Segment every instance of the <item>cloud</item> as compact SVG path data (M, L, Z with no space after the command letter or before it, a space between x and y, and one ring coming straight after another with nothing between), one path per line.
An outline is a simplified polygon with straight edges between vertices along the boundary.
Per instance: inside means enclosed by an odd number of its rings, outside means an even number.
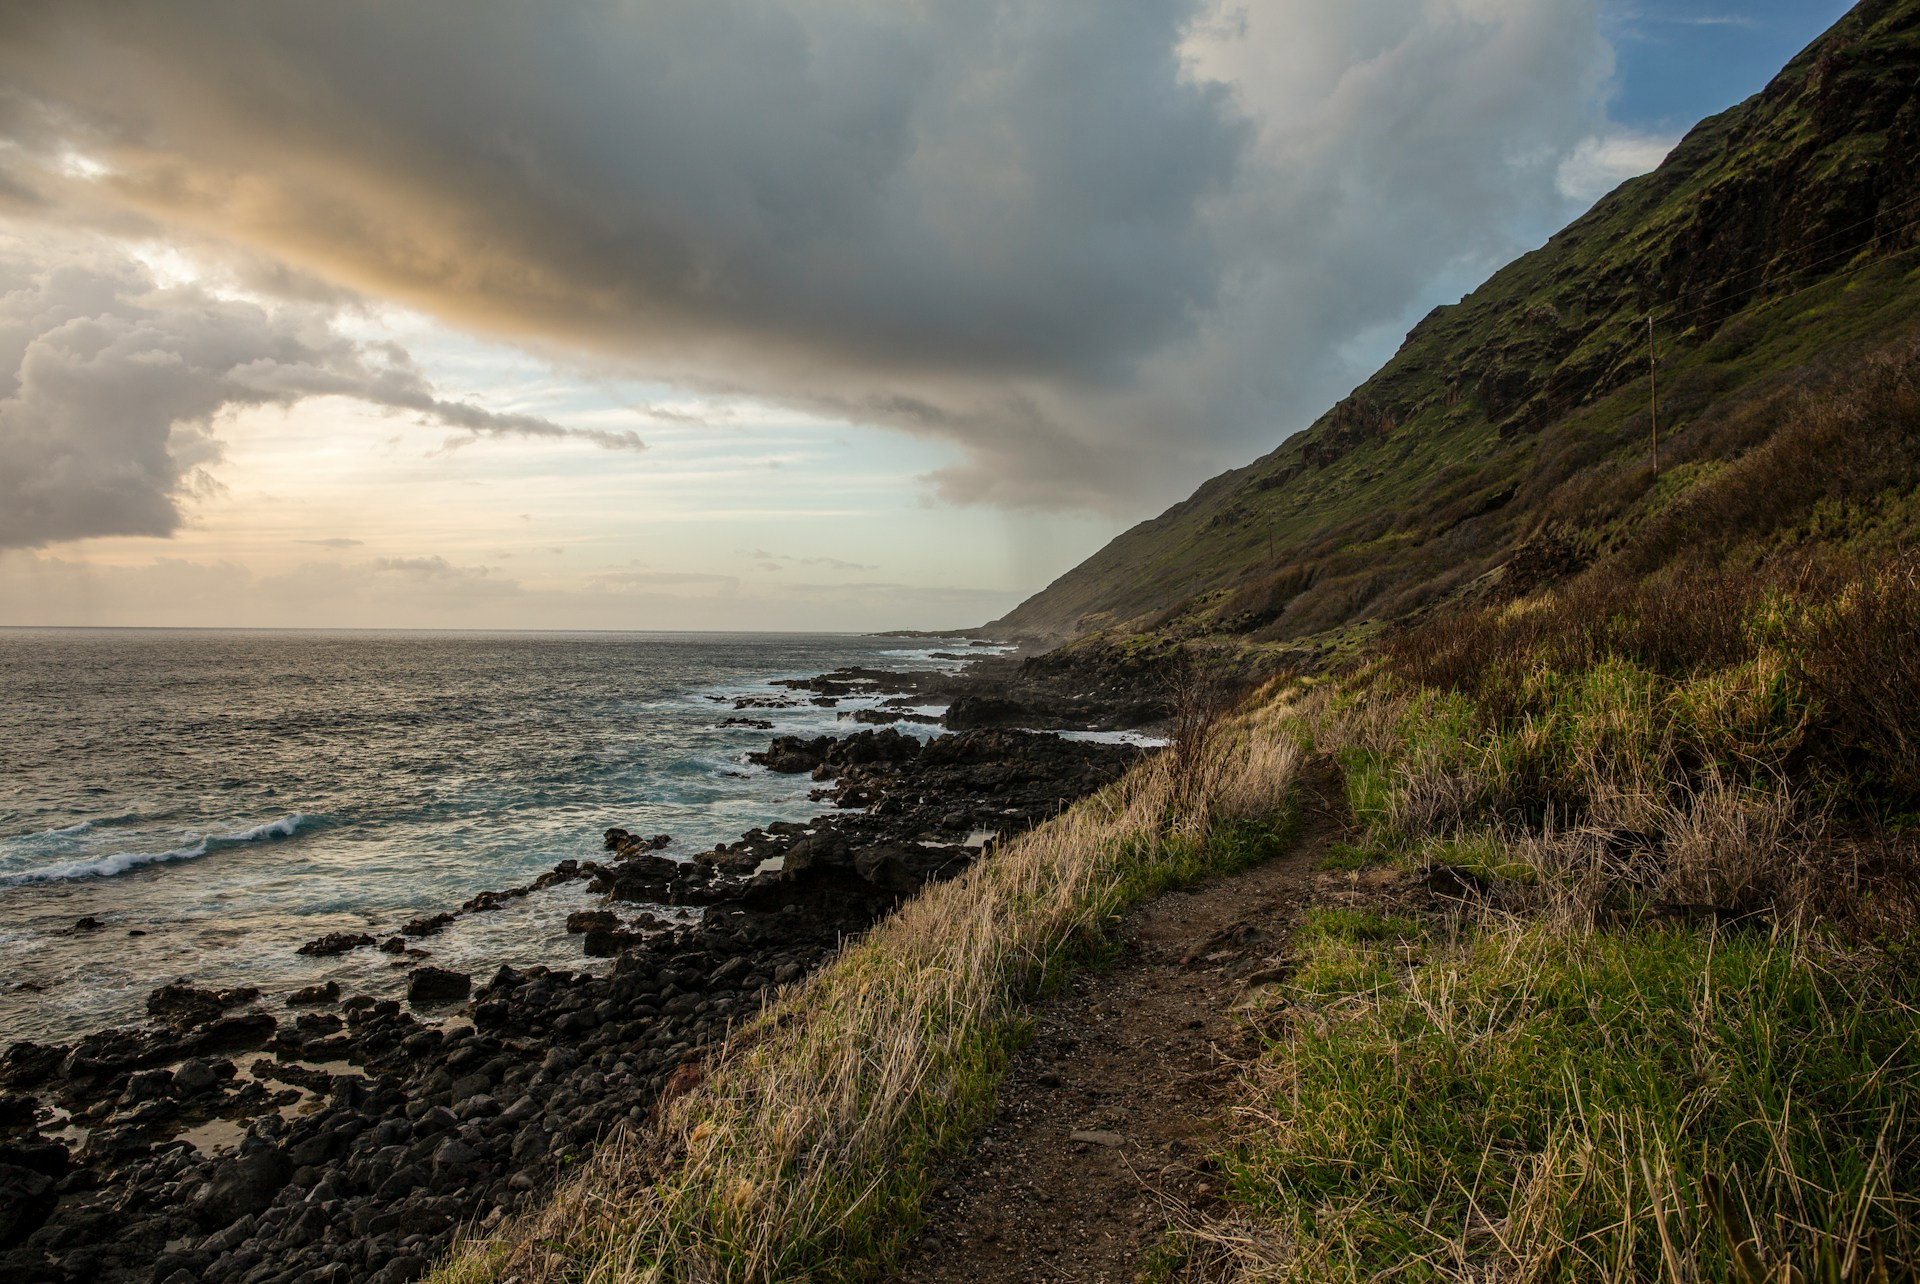
M485 566L457 566L440 555L418 557L382 558L374 559L367 565L375 571L406 576L417 579L442 580L462 580L485 579L493 574L493 569Z
M1557 186L1568 199L1583 204L1589 204L1627 179L1656 168L1681 140L1675 135L1652 135L1630 131L1617 131L1584 139L1561 163L1557 178Z
M1297 428L1356 379L1344 355L1357 336L1397 322L1439 276L1497 262L1564 218L1586 183L1560 181L1582 144L1603 135L1610 59L1595 0L939 0L884 6L860 0L581 0L533 7L496 0L343 0L325 6L257 0L21 0L0 15L1 180L15 207L177 238L284 270L311 297L319 283L413 306L457 327L710 395L746 395L955 443L962 458L927 482L952 501L1136 511ZM431 400L414 408L450 421L458 413Z
M0 626L83 625L237 627L524 628L561 629L707 629L833 631L894 628L917 622L928 627L958 627L1005 613L1020 597L1016 591L909 585L795 585L777 593L748 595L728 591L730 576L699 576L650 584L630 578L624 586L514 581L492 574L421 575L380 569L371 561L317 561L266 574L230 561L164 557L128 564L112 564L23 551L0 551Z
M0 549L107 535L168 536L182 524L181 499L218 490L211 468L222 452L213 425L220 412L337 395L404 412L473 437L575 438L611 448L642 449L635 434L571 429L534 416L498 413L439 397L402 348L358 343L335 331L327 309L297 303L275 306L213 295L193 284L162 288L144 263L98 244L55 243L55 250L18 238L0 245Z
M358 539L342 537L331 537L322 539L303 539L294 541L298 543L317 546L335 550L342 550L362 546L365 542Z
M763 569L779 570L781 563L819 567L846 572L880 570L877 565L862 564L825 556L801 557L788 554L777 554L757 547L748 555L760 563Z
M600 573L591 577L592 587L605 592L624 592L670 588L709 586L729 594L736 592L740 586L739 577L715 573L642 570Z

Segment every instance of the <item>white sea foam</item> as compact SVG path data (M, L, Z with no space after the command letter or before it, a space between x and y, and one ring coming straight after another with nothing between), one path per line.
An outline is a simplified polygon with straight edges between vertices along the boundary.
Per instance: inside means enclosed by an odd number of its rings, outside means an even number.
M1132 745L1143 748L1164 748L1172 743L1169 738L1134 730L1100 731L1068 731L1056 732L1063 740L1114 745Z
M140 820L140 815L127 814L85 820L66 826L4 840L10 843L34 844L57 840L84 837L102 828Z
M181 846L161 851L126 851L0 876L0 886L15 886L111 877L150 865L198 859L214 852L255 843L287 838L321 823L322 817L297 813L278 820L234 833L184 837Z

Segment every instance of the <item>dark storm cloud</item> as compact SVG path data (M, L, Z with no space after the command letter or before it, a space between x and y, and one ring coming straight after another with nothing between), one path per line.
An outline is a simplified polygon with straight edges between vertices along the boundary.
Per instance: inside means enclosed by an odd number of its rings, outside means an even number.
M275 0L13 0L0 20L0 128L17 146L1 158L12 208L55 207L175 230L285 270L308 295L328 285L404 301L450 323L552 352L584 353L696 389L753 394L960 443L967 458L933 480L951 498L1018 505L1125 504L1183 485L1298 423L1348 376L1343 346L1398 314L1448 264L1514 248L1502 219L1557 212L1556 166L1595 129L1606 60L1591 0L1340 0L1247 6L1216 0L583 0L539 6L492 0L341 0L323 5Z
M411 3L62 3L13 5L4 28L8 71L29 97L11 112L23 137L101 153L121 194L160 216L207 223L309 260L359 285L467 312L469 320L638 341L770 345L796 360L832 354L919 369L1103 369L1158 342L1212 292L1217 263L1194 223L1195 199L1227 181L1244 135L1219 90L1180 79L1176 44L1189 7L1180 0L875 5L729 0L542 6L421 0Z
M217 487L206 468L221 454L212 421L223 409L290 404L318 396L346 396L479 436L582 437L607 447L639 448L633 434L577 432L532 416L495 414L466 403L439 399L403 351L387 345L375 352L332 331L323 315L293 307L271 311L253 302L216 298L194 287L160 289L139 263L114 255L65 256L53 269L18 249L0 257L0 548L40 546L50 542L106 535L169 535L180 525L180 498Z

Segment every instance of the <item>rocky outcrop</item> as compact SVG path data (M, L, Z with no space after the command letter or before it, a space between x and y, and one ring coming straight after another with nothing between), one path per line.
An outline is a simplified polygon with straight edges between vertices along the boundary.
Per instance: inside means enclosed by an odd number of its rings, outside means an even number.
M499 967L487 980L423 964L409 970L405 1001L352 995L332 981L285 997L276 1020L252 990L163 986L150 997L151 1027L99 1032L68 1047L15 1043L0 1060L0 1275L27 1284L246 1284L412 1280L464 1225L484 1229L526 1208L614 1131L645 1120L663 1097L699 1080L701 1060L726 1032L927 883L959 875L1009 837L1119 776L1141 751L1013 730L977 730L921 741L889 728L771 744L765 754L818 781L814 796L831 809L808 824L779 822L683 860L660 854L673 840L608 829L603 860L565 860L524 886L480 893L455 911L415 917L387 940L404 966L414 940L550 887L583 880L603 904L568 918L587 956L614 960L601 974L552 967ZM312 941L302 952L327 957L376 943L372 935L345 932ZM842 686L870 692L882 682L867 671L800 686L827 700ZM895 674L907 700L928 698Z

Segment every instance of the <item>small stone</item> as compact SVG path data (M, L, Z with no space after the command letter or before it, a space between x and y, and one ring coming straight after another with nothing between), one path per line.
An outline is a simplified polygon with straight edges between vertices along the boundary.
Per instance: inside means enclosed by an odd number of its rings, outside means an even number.
M1112 1148L1122 1146L1126 1141L1125 1136L1116 1132L1101 1130L1074 1130L1070 1135L1070 1140L1077 1143L1082 1143Z

